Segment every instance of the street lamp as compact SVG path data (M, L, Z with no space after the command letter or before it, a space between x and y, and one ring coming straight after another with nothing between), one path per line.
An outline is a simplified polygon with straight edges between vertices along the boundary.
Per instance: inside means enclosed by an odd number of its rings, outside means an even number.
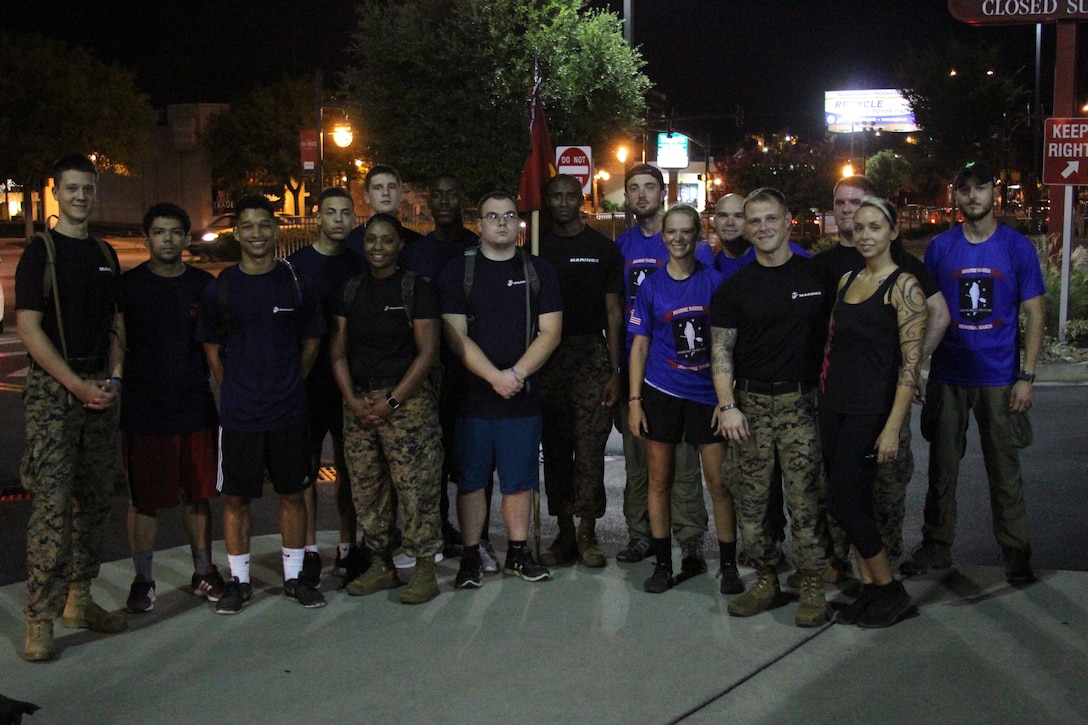
M599 192L599 186L601 181L610 179L610 174L606 169L601 169L593 177L594 182L593 189L593 208L595 213L597 212L600 195Z

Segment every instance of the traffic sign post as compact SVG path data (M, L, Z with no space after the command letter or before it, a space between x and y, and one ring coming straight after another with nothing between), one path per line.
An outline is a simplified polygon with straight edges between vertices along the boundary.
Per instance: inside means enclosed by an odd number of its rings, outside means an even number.
M582 186L582 194L591 194L591 188L593 172L592 151L590 146L559 146L556 150L556 168L557 174L566 174L578 179Z
M1048 185L1064 186L1064 200L1062 212L1062 254L1061 277L1062 291L1059 308L1059 339L1065 341L1064 327L1068 319L1068 295L1071 258L1074 186L1088 185L1088 119L1068 118L1049 118L1044 122L1043 182Z

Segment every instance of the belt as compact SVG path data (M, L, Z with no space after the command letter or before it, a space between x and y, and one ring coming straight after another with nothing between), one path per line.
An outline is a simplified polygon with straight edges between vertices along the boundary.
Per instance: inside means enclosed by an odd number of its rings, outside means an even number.
M736 379L735 384L735 389L751 393L763 395L781 395L795 393L805 394L815 388L815 383L790 381L778 382L770 382L752 379Z
M106 356L93 356L89 357L84 357L68 358L67 362L72 371L79 374L97 374L105 371L108 362ZM31 356L27 355L30 360L30 366L40 368Z
M353 378L353 384L365 390L373 390L386 387L394 387L401 380L401 376L384 376L386 377Z

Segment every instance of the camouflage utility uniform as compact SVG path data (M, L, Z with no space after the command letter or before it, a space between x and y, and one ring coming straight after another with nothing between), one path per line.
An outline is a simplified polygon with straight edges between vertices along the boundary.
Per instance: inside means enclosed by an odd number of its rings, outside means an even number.
M432 556L441 551L443 546L439 505L443 452L435 390L428 380L383 423L371 428L364 428L349 408L344 408L344 445L355 508L368 545L380 557L392 554L390 532L395 524L397 512L393 497L394 491L404 516L404 547L407 554L416 558ZM391 395L393 386L371 389L356 385L356 396L383 401Z
M542 436L545 485L550 516L596 519L604 515L606 507L603 452L611 429L611 409L602 405L603 392L611 376L608 352L602 334L588 334L564 338L541 372L544 416Z

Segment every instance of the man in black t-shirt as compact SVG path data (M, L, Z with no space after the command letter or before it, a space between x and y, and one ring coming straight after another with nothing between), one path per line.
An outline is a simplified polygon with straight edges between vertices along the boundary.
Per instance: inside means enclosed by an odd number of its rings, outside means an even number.
M543 461L549 513L557 517L559 533L555 541L539 555L546 566L563 566L581 560L586 567L605 567L605 558L595 536L595 521L605 514L604 452L611 426L612 408L619 399L623 329L623 260L616 243L582 223L581 208L584 199L580 182L567 174L550 178L545 191L545 202L552 216L553 228L540 239L539 255L555 267L563 301L565 323L560 344L540 373L543 387ZM579 518L577 533L574 526L574 516Z
M152 611L157 597L152 568L158 510L181 506L182 523L188 539L194 568L189 593L217 603L226 586L211 558L211 517L209 500L217 496L217 413L210 385L210 371L201 345L194 338L199 299L214 276L182 262L182 253L189 240L190 218L177 204L158 203L145 214L143 224L150 259L120 277L120 306L125 319L127 346L121 416L124 455L130 490L128 529L135 572L125 609L133 613Z
M469 371L456 423L456 450L460 471L458 510L465 551L455 583L456 588L479 588L482 584L482 563L478 546L486 510L484 491L492 470L497 470L503 497L502 510L510 544L503 572L532 582L552 578L549 570L537 563L527 547L532 491L538 488L541 405L537 373L561 340L562 306L555 271L548 263L517 248L519 220L515 199L502 192L490 192L479 203L481 247L450 263L441 275L440 290L444 333L453 352Z
M829 280L808 261L793 253L787 244L792 221L783 195L774 189L760 188L748 195L744 206L747 234L756 251L756 260L727 279L714 297L712 309L712 371L718 399L717 431L729 440L740 476L733 483L740 537L749 559L757 564L757 583L728 603L731 616L751 616L769 609L781 591L774 563L779 554L777 541L766 525L771 486L777 485L775 458L780 462L790 520L794 563L803 576L795 621L798 626L818 626L826 621L826 603L820 574L826 569L826 518L824 512L825 480L816 421L816 385L833 294Z
M903 553L902 527L905 514L905 494L914 472L914 461L911 450L910 412L900 429L900 455L895 459L879 465L872 489L874 507L885 550L893 564ZM839 179L834 188L833 210L840 239L838 243L814 256L812 262L824 268L837 285L843 275L864 268L864 258L855 248L853 216L866 196L877 196L876 187L870 179L860 174ZM900 236L892 241L892 255L895 262L917 278L927 299L928 322L923 348L923 361L931 354L940 341L949 322L949 311L938 286L922 262L905 250ZM850 571L848 542L844 530L833 520L829 520L829 531L833 549L828 568L823 575L824 582L841 583ZM792 586L798 584L796 575L792 575L786 582ZM924 390L919 390L919 402L924 396Z
M86 156L73 155L60 160L54 169L52 193L58 205L58 222L49 235L55 253L48 252L46 241L37 235L25 249L16 272L16 327L31 359L23 396L26 425L26 451L19 469L23 487L34 495L27 530L27 603L24 614L28 626L23 655L29 661L45 661L54 658L53 620L61 616L63 626L107 633L121 632L128 624L122 615L105 611L91 599L90 584L99 571L99 549L105 537L113 490L119 474L118 404L124 354L124 323L116 305L117 257L111 247L89 235L88 222L97 198L98 171Z

